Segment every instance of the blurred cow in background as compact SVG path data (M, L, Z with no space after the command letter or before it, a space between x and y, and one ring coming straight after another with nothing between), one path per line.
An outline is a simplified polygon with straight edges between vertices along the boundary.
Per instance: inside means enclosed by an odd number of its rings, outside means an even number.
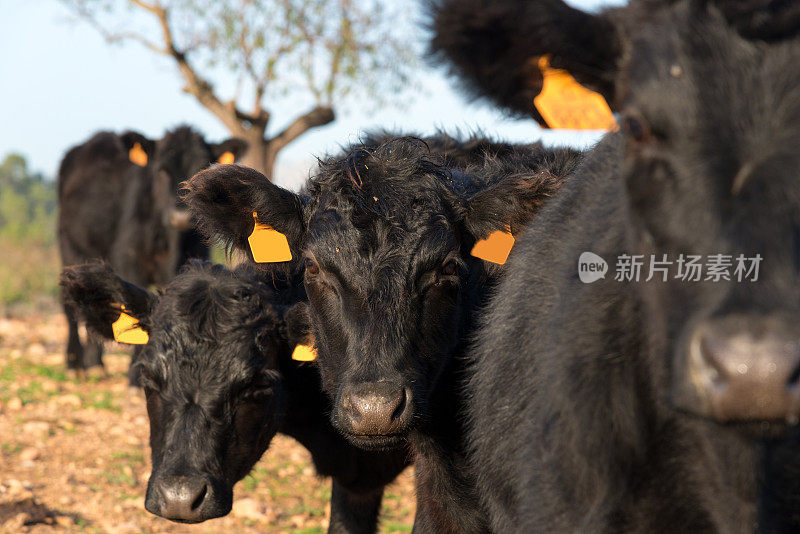
M179 183L215 162L231 163L245 152L246 142L234 138L215 144L208 143L201 134L186 125L167 132L159 141L151 140L136 132L128 131L120 135L110 132L99 132L87 141L69 150L61 162L58 178L58 241L63 266L80 264L92 259L104 259L127 280L142 286L165 284L189 258L209 258L209 249L192 227L191 220L176 194ZM89 367L102 366L102 343L90 337L85 348L80 341L75 311L65 302L64 308L68 323L67 367L82 375Z

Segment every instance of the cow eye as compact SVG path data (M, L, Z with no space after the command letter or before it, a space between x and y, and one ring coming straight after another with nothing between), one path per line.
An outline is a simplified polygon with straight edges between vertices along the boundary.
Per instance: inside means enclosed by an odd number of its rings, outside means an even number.
M651 138L651 133L649 125L642 116L637 113L632 113L623 117L621 127L626 136L637 143L647 143Z
M443 264L440 271L443 276L456 276L458 272L458 266L455 260L450 260Z
M313 259L309 258L305 258L305 268L307 273L311 275L317 275L320 270L319 266Z
M146 390L152 391L157 389L155 382L147 372L145 369L140 368L140 372L139 381L140 386Z

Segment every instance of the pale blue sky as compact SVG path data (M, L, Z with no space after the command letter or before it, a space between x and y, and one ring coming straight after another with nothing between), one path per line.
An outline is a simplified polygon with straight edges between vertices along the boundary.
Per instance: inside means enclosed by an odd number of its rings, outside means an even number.
M213 140L230 136L224 127L192 97L181 92L182 83L179 74L169 59L156 56L135 43L109 46L91 26L77 20L57 0L3 0L3 16L0 21L0 156L12 151L20 152L28 158L33 168L53 177L64 150L101 129L136 129L152 137L159 137L166 129L181 123L193 124ZM315 155L335 150L338 145L355 140L364 129L382 127L429 134L436 128L469 130L478 128L496 137L519 141L541 139L549 143L571 143L584 146L596 140L597 134L543 131L531 120L509 120L489 105L468 103L455 91L453 82L437 69L433 69L422 63L418 78L423 90L406 108L390 107L376 111L339 113L334 123L306 134L280 153L276 175L279 183L295 187L306 175ZM291 109L291 103L282 109L273 109L272 128L277 129L290 120L302 108ZM612 3L619 4L619 0L570 0L571 4L587 9Z

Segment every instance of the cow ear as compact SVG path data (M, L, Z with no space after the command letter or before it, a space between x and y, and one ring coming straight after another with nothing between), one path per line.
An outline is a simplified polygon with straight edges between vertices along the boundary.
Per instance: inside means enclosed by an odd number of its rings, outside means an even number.
M533 218L545 202L557 192L563 180L545 170L534 173L512 175L475 194L467 200L465 223L467 232L475 240L471 252L473 256L498 264L504 264L515 242L515 238Z
M211 150L214 162L222 164L231 164L240 160L248 148L248 142L239 138L231 138L219 143L211 145Z
M286 261L296 258L305 241L306 228L303 217L303 199L298 195L273 184L264 175L253 169L238 165L218 165L202 171L187 181L181 194L197 224L200 231L208 237L222 241L228 247L234 247L245 252L257 263Z
M150 314L157 297L146 290L120 279L107 264L96 262L66 268L62 271L60 281L65 305L75 311L86 323L89 329L108 339L115 339L123 343L140 344L147 342L147 334L151 330Z
M120 135L120 138L131 162L142 167L146 166L149 161L152 157L155 151L155 141L149 139L137 132L133 131L127 131Z
M614 102L614 82L622 49L619 34L610 16L604 13L593 15L574 8L559 0L429 0L433 34L429 52L436 62L445 64L460 80L465 91L474 98L487 98L502 107L517 114L531 116L544 126L548 126L546 120L534 106L534 100L542 91L546 74L541 59L546 56L552 69L565 70L585 87L600 94L609 103Z

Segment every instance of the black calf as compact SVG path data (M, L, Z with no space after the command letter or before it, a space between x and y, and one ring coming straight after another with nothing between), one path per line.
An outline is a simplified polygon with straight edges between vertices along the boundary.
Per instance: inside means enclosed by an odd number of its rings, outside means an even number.
M278 431L298 439L310 452L319 474L333 477L331 532L375 532L383 489L408 463L408 451L366 452L349 445L326 420L331 406L322 392L316 368L290 359L295 344L304 343L308 335L306 326L290 309L295 293L278 273L277 283L263 282L263 273L244 266L232 272L221 266L190 264L156 296L118 278L106 264L89 264L65 270L61 278L65 294L92 328L108 338L122 304L150 336L139 363L150 420L153 470L149 481L145 505L150 512L175 521L195 523L227 514L231 509L234 484L248 473Z

